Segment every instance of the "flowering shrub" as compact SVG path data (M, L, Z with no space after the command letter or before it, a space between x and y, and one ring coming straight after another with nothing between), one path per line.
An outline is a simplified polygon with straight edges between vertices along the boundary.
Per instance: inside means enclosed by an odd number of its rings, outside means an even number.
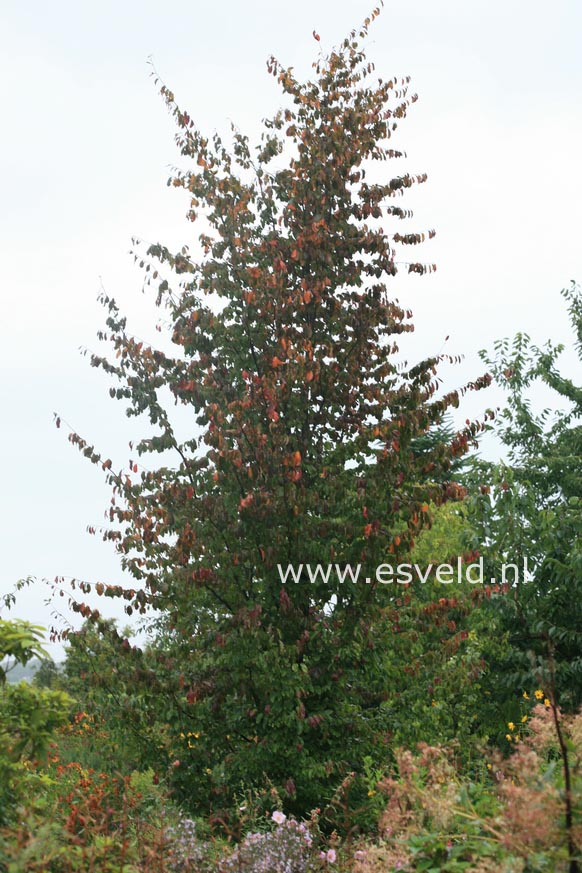
M231 871L244 871L244 873L308 873L321 869L321 861L325 860L332 864L335 860L335 851L332 849L321 858L315 850L313 838L307 825L294 819L287 819L283 812L275 811L272 818L276 826L272 831L264 833L256 832L247 835L243 841L229 857L221 861L218 868L221 873L231 873Z
M511 754L507 757L495 750L488 761L484 758L482 772L473 774L471 781L461 774L452 755L445 749L420 742L416 753L403 749L396 753L396 772L380 781L379 790L386 796L386 806L379 823L381 839L375 843L363 844L356 853L354 870L358 873L378 873L385 870L418 870L433 869L451 873L464 870L480 873L495 869L508 873L571 870L564 801L565 789L553 712L546 696L537 694L534 698L538 703L512 736ZM573 768L572 805L575 812L572 833L578 857L582 849L582 774L577 763ZM574 758L579 761L582 754L582 716L564 717L558 712L561 728Z
M217 849L212 843L199 838L197 834L196 822L188 818L180 818L176 825L169 827L166 831L166 835L168 851L168 870L174 873L214 873L217 868Z

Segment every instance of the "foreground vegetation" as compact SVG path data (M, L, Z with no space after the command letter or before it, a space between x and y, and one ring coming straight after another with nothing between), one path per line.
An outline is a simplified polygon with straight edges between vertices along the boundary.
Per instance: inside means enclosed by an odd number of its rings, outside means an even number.
M178 126L177 143L189 169L176 169L169 183L188 192L189 220L204 219L198 259L157 244L138 257L170 328L167 345L158 350L132 337L114 301L104 296L112 358L94 355L91 362L116 380L110 394L127 402L127 414L149 419L127 469L120 469L77 433L69 441L104 472L113 490L105 539L114 543L133 586L73 583L67 596L84 623L79 633L61 634L68 651L61 670L45 658L39 629L6 619L0 620L0 656L20 665L42 659L32 684L2 682L0 710L0 870L15 871L237 871L279 873L325 870L579 871L581 850L582 658L582 478L582 390L559 372L559 347L538 348L523 334L482 355L488 371L460 390L440 394L439 355L408 365L395 344L412 329L411 314L389 295L387 284L402 265L396 253L433 236L434 231L387 232L381 223L411 218L395 199L426 177L405 173L387 180L377 167L404 156L387 145L412 102L406 80L376 81L361 47L371 20L315 65L315 81L302 83L272 58L268 68L281 86L288 105L269 121L256 150L234 129L230 152L219 137L204 137L164 84L160 90ZM507 392L505 408L457 429L449 423L466 390L485 390L493 381ZM146 645L99 614L98 597L118 598L143 621ZM507 457L489 464L473 453L482 430L494 427ZM405 585L378 581L377 566L415 563L423 577ZM324 562L341 571L359 565L360 582L308 577L304 567ZM582 352L582 295L576 285L564 292L577 347ZM448 563L463 570L477 563L483 581L444 582L436 568ZM555 391L556 407L538 414L531 400L540 381ZM298 582L283 584L278 567L299 567ZM428 274L434 267L408 260L408 273ZM174 423L174 403L190 414L186 440L183 417Z
M472 754L457 741L441 744L420 741L407 748L394 745L385 751L383 768L366 758L362 773L349 772L330 799L301 818L285 813L286 801L274 786L247 790L242 783L236 805L195 817L190 810L199 804L181 790L186 776L178 774L200 737L196 731L171 737L162 716L151 732L167 736L158 751L159 768L144 767L144 736L136 736L125 715L127 698L114 700L109 682L98 681L100 668L112 654L89 624L71 644L64 667L57 669L48 661L37 673L33 684L5 685L0 699L3 730L0 749L1 785L0 869L11 871L241 871L260 873L333 869L363 873L388 870L542 871L571 869L580 844L582 715L565 715L550 699L554 689L528 688L513 696L513 719L498 727L505 732L500 746L472 737ZM2 622L2 651L15 656L14 640L20 639L18 657L26 659L37 633L19 622ZM418 737L440 732L446 702L433 699L425 710ZM480 713L490 714L491 701L482 685L474 680L482 700L468 719L473 726ZM566 796L574 817L568 828ZM468 702L457 694L454 706ZM367 788L362 802L359 781ZM207 767L206 776L212 785L213 772ZM569 786L566 782L565 760L569 766Z

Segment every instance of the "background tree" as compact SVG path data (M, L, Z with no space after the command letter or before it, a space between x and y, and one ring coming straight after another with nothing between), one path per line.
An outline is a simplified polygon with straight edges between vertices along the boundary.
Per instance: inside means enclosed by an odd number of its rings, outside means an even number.
M43 629L24 621L0 619L0 824L5 825L17 817L18 804L31 785L38 787L30 762L46 759L50 742L54 739L55 731L67 721L72 701L68 695L61 691L35 687L24 681L9 685L6 680L6 672L13 663L24 665L35 659L43 659L48 657L42 645L44 638Z
M60 686L61 672L60 674L59 665L54 662L50 657L41 662L33 677L32 681L35 686L42 688L52 689Z
M69 437L93 462L103 464L114 490L109 537L137 583L132 591L98 585L99 594L126 596L129 610L155 608L156 651L141 654L128 645L146 709L161 710L175 736L191 737L173 764L175 785L202 807L228 805L242 785L276 785L296 811L320 805L349 772L362 773L364 758L385 759L393 718L381 639L374 624L397 596L374 583L342 584L336 577L283 585L277 567L333 562L340 568L361 564L361 580L374 579L377 564L409 554L419 533L430 524L430 508L461 496L451 484L451 462L466 452L479 428L475 423L441 441L418 443L459 401L460 392L438 394L436 355L409 367L398 358L397 338L412 329L411 314L390 296L386 282L397 274L396 245L415 246L435 232L393 232L388 223L411 217L396 199L426 175L386 174L386 162L404 156L387 144L415 98L408 96L408 80L375 80L360 45L377 10L360 30L314 64L315 78L304 84L272 58L267 67L281 87L288 104L265 127L257 149L235 128L229 150L218 135L204 136L164 84L160 90L178 126L177 145L189 168L176 170L169 183L189 194L189 220L203 219L196 260L187 246L177 253L160 244L150 246L141 262L170 323L174 352L156 349L130 336L114 301L104 296L109 313L105 338L114 346L115 358L94 356L92 362L117 380L111 394L128 402L127 415L147 415L156 432L134 446L139 457L162 455L160 466L132 463L130 471L118 471L76 433ZM181 441L167 405L167 394L191 413L192 433ZM433 269L416 261L406 264L409 272L424 273ZM83 615L96 617L87 605L78 605ZM489 384L483 376L471 388Z
M509 454L505 463L479 465L480 482L488 482L471 503L471 518L487 564L485 577L498 576L501 563L517 563L521 568L526 558L533 577L529 583L511 586L507 592L498 591L492 599L496 629L509 640L495 671L511 699L520 689L542 684L557 697L562 708L575 712L582 703L582 592L580 585L582 562L582 426L582 389L559 372L558 359L563 347L550 343L538 349L526 334L518 334L513 341L503 340L496 343L493 356L482 354L498 383L507 391L507 404L497 420L496 431ZM573 285L564 291L579 359L582 354L582 299L579 287ZM541 411L534 410L531 388L543 383L555 392L556 404Z

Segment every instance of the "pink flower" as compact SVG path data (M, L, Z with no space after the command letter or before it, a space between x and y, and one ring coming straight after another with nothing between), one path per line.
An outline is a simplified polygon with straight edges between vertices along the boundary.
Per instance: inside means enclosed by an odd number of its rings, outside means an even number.
M336 859L336 851L333 849L329 849L326 854L326 858L327 862L331 864L335 863Z
M282 825L286 820L286 816L280 811L275 811L272 816L273 822L274 820L277 825Z

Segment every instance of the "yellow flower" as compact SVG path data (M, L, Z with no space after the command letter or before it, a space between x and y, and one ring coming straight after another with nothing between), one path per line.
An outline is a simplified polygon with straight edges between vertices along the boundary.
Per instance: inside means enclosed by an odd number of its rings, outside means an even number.
M521 721L523 723L525 723L527 721L528 717L528 715L526 714L522 716Z
M491 763L487 763L487 769L490 770L492 769L492 767Z
M544 696L543 690L539 689L537 690L536 690L534 695L537 700L541 700Z
M506 734L506 738L508 742L511 742L512 738L511 734L507 733L509 734Z
M522 695L525 700L529 700L530 699L529 696L525 690Z
M368 797L371 797L375 795L375 790L370 789L368 792Z
M544 704L546 707L550 707L551 705L551 703L549 699L547 698L544 699Z
M514 731L515 729L515 725L514 723L510 721L508 724L508 727L510 731Z

